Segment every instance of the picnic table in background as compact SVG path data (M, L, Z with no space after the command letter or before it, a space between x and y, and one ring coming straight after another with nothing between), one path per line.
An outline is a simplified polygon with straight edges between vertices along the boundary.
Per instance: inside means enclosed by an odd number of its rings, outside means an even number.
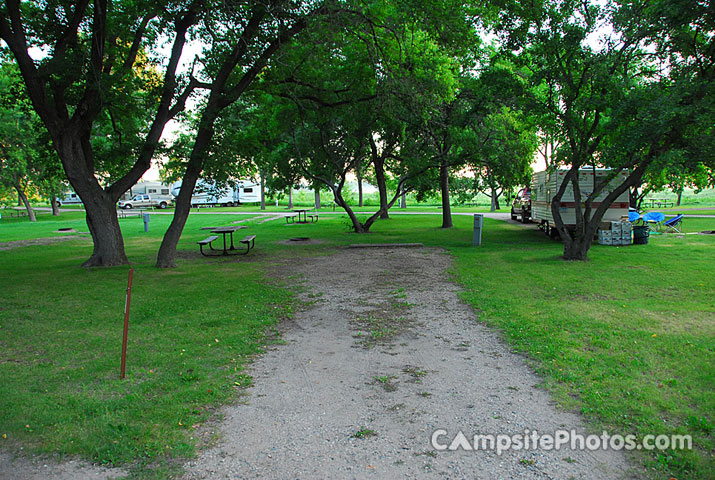
M311 209L294 209L293 211L297 215L290 215L285 217L287 223L307 224L312 222L314 223L318 221L318 216L317 212L313 215L308 216L307 213Z
M674 206L674 202L672 200L668 200L663 198L652 198L647 200L650 204L650 208L663 208L672 207Z

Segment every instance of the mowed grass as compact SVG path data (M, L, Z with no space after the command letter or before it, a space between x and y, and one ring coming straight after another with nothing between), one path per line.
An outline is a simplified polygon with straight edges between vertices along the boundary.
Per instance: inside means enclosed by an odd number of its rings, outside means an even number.
M2 303L0 307L0 376L4 394L0 395L0 445L15 451L21 446L33 451L80 456L102 464L133 465L139 477L145 478L157 463L162 477L173 458L191 456L199 440L199 426L211 417L214 407L234 399L251 382L244 369L253 356L261 352L279 318L290 314L291 292L264 278L265 265L248 261L239 263L193 256L175 269L161 271L152 266L162 231L153 224L168 224L169 217L152 221L150 234L144 234L142 219L122 219L128 254L134 269L126 380L119 379L123 315L129 267L86 270L77 266L92 252L90 239L71 240L49 246L31 246L0 252ZM47 236L46 226L37 225L40 236ZM196 239L206 233L192 227ZM70 216L61 223L73 224Z
M370 235L349 234L347 217L322 215L318 224L287 225L281 220L247 222L245 233L257 234L256 248L248 257L202 258L195 243L209 234L199 227L225 225L244 217L237 215L191 215L179 245L179 268L164 271L154 268L155 255L170 216L152 215L149 233L144 233L141 218L121 219L129 258L135 270L127 380L118 380L124 300L128 267L87 270L77 267L92 252L89 238L0 252L3 303L0 307L0 375L6 395L0 396L0 428L6 447L79 455L97 462L134 466L138 476L146 477L151 466L194 454L202 424L219 404L235 401L249 381L244 367L270 338L271 329L282 316L290 315L293 300L290 277L280 284L264 275L272 263L303 254L322 254L351 243L418 242L446 248L454 258L453 278L464 286L463 298L478 311L480 320L500 330L516 351L523 352L562 406L582 412L594 431L639 435L683 433L694 436L693 451L639 452L637 459L652 467L654 479L666 473L677 478L708 478L712 471L715 370L715 284L712 273L715 237L707 235L652 235L649 245L622 247L593 246L588 263L560 261L562 246L522 226L486 219L482 247L471 247L472 216L454 216L455 229L441 230L439 216L397 216L377 223ZM0 237L48 236L55 229L40 222L35 226L4 224ZM715 219L685 219L687 232L715 229ZM325 242L321 245L286 245L275 243L293 236L306 236ZM83 219L66 216L64 223L76 222L80 230Z

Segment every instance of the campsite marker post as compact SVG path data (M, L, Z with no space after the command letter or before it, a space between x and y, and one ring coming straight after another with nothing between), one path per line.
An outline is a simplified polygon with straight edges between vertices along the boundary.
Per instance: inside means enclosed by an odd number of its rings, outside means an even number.
M122 347L121 362L121 366L120 379L125 379L126 354L128 335L129 317L131 296L131 292L133 275L133 269L129 270L128 284L126 292L124 323Z

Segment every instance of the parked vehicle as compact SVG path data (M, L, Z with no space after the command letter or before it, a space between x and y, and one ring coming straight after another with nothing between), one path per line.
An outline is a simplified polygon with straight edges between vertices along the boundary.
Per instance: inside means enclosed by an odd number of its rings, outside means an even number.
M539 228L552 237L558 236L552 213L552 200L560 187L568 171L567 169L557 169L559 170L537 172L533 175L530 189L531 217L532 221L539 224ZM608 169L598 169L587 168L579 170L579 184L583 201L594 190L594 182L603 182L612 171ZM560 214L566 228L571 230L575 229L576 220L575 213L575 204L572 185L568 185L561 199ZM629 201L627 190L613 201L602 217L602 221L620 221L622 217L628 217ZM608 194L626 179L628 171L622 171L606 186L592 203L594 209L598 207Z
M122 200L118 202L118 207L124 209L141 208L156 207L160 209L164 209L172 203L173 199L165 196L158 196L147 194L137 194L129 200Z
M172 199L171 190L171 186L158 182L140 182L136 184L123 194L120 200L128 200L139 194L149 194L171 200Z
M528 223L531 219L531 196L530 189L527 187L519 191L513 202L511 209L511 219L516 221L517 216L521 217L521 223Z
M57 206L59 207L63 205L82 205L83 203L79 196L75 193L70 191L66 193L62 199L58 198L56 200Z
M200 179L195 186L191 201L191 207L206 206L217 206L232 207L244 203L260 202L260 185L248 180L239 180L235 182L234 186L228 185L222 187L211 181ZM178 197L182 183L180 181L173 184L171 191L172 195Z

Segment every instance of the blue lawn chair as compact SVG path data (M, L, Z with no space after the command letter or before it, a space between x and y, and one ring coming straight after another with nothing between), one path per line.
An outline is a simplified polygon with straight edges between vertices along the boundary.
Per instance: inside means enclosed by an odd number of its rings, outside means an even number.
M633 223L641 219L641 215L639 212L632 210L630 211L629 212L629 222Z
M666 228L666 233L681 233L682 223L684 216L681 214L676 215L676 216L664 221L662 225Z
M665 219L665 215L660 212L648 212L643 215L642 219L645 224L648 225L649 229L654 232L659 232L662 227L662 223Z

